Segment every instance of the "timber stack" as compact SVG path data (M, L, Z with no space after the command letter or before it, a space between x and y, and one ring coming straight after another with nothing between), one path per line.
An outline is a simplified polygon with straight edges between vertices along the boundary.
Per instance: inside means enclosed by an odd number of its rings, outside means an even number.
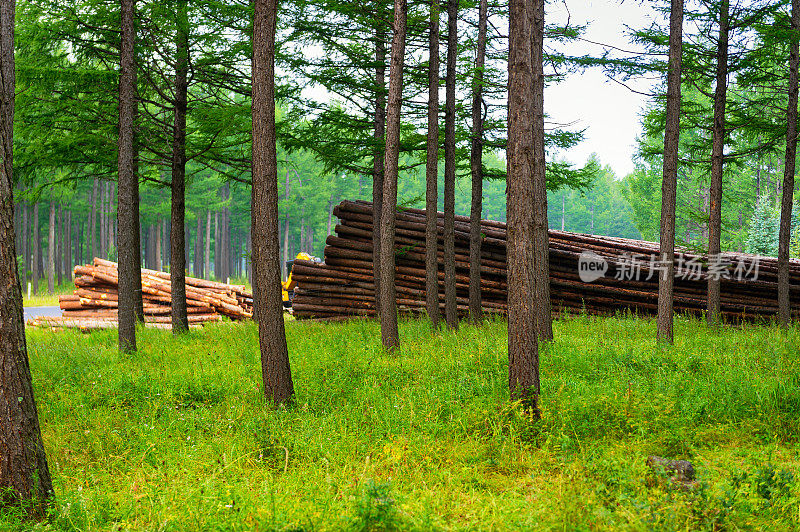
M549 234L549 258L552 312L609 315L621 312L656 314L658 298L658 277L662 269L657 243L552 230ZM328 236L324 263L295 260L292 277L298 282L293 302L293 313L296 318L334 320L357 316L375 316L372 252L372 204L364 201L344 201L333 210L339 219L334 235ZM700 315L705 311L708 276L719 276L721 283L721 314L728 320L769 319L777 313L777 262L775 258L728 252L710 264L706 255L678 248L675 259L674 309L679 312ZM425 312L425 212L417 208L397 211L395 244L397 301L400 312ZM481 224L481 290L483 311L492 314L504 314L506 310L506 223L484 219ZM456 216L455 229L457 306L461 314L468 311L469 255L469 217ZM790 277L793 316L800 316L800 261L792 259ZM443 243L442 239L443 213L438 214L438 239L440 308L444 307Z
M62 311L62 317L38 317L29 321L29 325L51 327L91 329L117 328L118 290L118 268L116 263L95 257L92 264L74 266L75 289L72 295L59 295L59 304ZM252 318L253 296L243 285L232 285L194 278L186 277L187 314L190 327L198 327L205 323L219 321L224 317L236 320ZM169 273L145 269L141 271L145 327L171 329L171 281Z

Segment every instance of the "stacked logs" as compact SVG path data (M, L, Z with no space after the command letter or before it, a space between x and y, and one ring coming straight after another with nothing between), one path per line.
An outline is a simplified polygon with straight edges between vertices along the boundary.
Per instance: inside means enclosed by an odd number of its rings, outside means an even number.
M658 244L644 241L582 234L551 230L549 251L552 306L554 312L582 312L607 316L623 310L649 315L657 312L658 280L662 265L658 260ZM372 252L372 203L344 201L333 210L340 220L334 235L328 236L324 264L296 260L292 276L298 283L293 302L293 312L296 318L342 319L347 316L375 316ZM718 275L721 280L721 314L731 320L769 318L777 314L777 261L773 258L727 252L710 265L706 256L681 249L676 252L674 303L676 311L699 315L705 311L708 275ZM406 209L397 213L395 242L397 301L400 311L423 312L425 307L425 212L417 209ZM484 313L504 314L506 310L506 223L483 219L481 226L481 293ZM455 225L457 307L462 314L468 310L469 262L469 218L457 215ZM800 261L791 260L790 272L793 315L800 316ZM439 240L438 244L440 308L444 308L443 244L442 240L443 214L438 212ZM592 261L606 270L596 279L587 278L587 265Z
M72 295L59 295L59 304L62 311L62 317L40 317L30 320L29 324L42 326L89 329L111 328L117 326L118 292L118 270L116 262L95 258L92 264L74 267L75 288ZM187 314L190 327L198 327L204 323L218 321L224 316L235 320L252 318L253 298L243 285L230 285L196 278L186 277ZM171 328L171 281L169 273L142 269L142 291L145 325L157 328Z

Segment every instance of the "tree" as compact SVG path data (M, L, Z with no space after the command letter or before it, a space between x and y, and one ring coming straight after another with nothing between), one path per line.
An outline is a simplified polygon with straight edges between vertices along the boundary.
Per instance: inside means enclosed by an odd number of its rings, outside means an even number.
M431 0L429 32L429 63L428 67L429 81L428 90L426 176L426 309L434 331L438 328L439 316L438 245L438 216L437 212L439 137L439 17L439 0Z
M708 254L710 261L719 261L721 249L722 214L722 185L724 161L724 150L727 136L725 115L727 101L728 47L730 27L729 18L729 0L722 0L719 5L719 33L717 44L716 85L714 94L711 169L711 178L709 196ZM707 318L709 325L718 325L720 318L720 278L716 276L709 276L707 298Z
M455 241L454 233L456 154L456 107L455 103L456 95L457 30L458 0L448 0L447 5L448 22L446 75L445 84L445 136L444 141L445 163L444 186L444 217L443 232L445 307L445 319L449 328L456 329L458 325L456 290Z
M540 303L530 296L534 293L533 175L534 165L533 117L534 113L533 93L532 36L534 14L544 9L542 0L511 0L509 10L509 63L507 173L507 230L509 387L511 399L521 401L525 409L538 416L538 396L540 391L538 349L536 330L536 306Z
M47 505L52 496L52 483L41 436L28 358L22 307L22 297L18 274L15 240L13 190L13 135L15 92L14 42L15 0L1 0L0 5L0 148L2 152L2 165L0 169L0 373L0 490L0 506L23 505L33 517L43 517Z
M477 323L481 321L482 317L480 273L481 255L481 227L483 188L482 154L483 150L483 91L488 9L488 0L479 0L478 29L473 85L472 112L472 133L470 157L472 184L472 198L470 216L470 248L469 311L472 322Z
M400 127L402 105L403 71L405 48L407 9L406 0L394 0L394 32L391 50L386 124L385 163L380 234L381 244L380 267L380 314L382 343L385 349L393 351L399 348L399 335L397 317L395 274L395 223L397 203L397 187L399 167Z
M252 74L252 230L253 249L254 279L257 288L254 295L258 318L263 382L265 396L276 405L290 401L294 392L284 326L280 282L280 257L278 216L277 153L275 123L275 35L277 19L277 0L254 0Z
M789 273L789 248L791 232L792 211L797 148L798 126L797 116L798 112L798 65L800 61L798 52L800 37L800 0L792 0L791 17L791 27L792 31L790 48L786 140L783 186L783 192L781 206L780 227L778 253L778 302L779 310L778 315L780 323L785 327L789 325L791 318Z
M669 53L667 79L667 100L663 158L662 197L660 233L660 247L659 251L661 264L659 284L657 328L657 337L660 341L673 342L673 295L674 273L675 223L677 186L678 153L680 128L681 78L682 25L683 21L683 0L671 0L669 42Z
M553 339L552 319L550 296L549 255L549 240L547 216L547 189L545 147L544 104L543 100L545 81L543 69L544 56L543 55L545 23L544 4L533 4L531 36L532 88L533 120L533 187L532 191L533 211L533 228L534 248L533 252L534 282L534 298L537 304L536 331L540 340L548 341Z
M118 303L119 339L119 347L121 351L132 352L136 350L136 300L141 301L141 260L139 250L139 228L138 205L139 200L138 181L134 166L134 119L136 102L135 71L135 52L134 48L135 36L135 0L121 0L119 106L118 171L118 209L119 299Z
M189 24L187 8L187 0L178 0L178 22L176 30L175 43L176 59L174 100L174 118L172 148L170 263L171 279L171 318L173 335L189 331L187 309L185 275L186 268L185 199L186 147L186 123L188 92L187 80L189 65Z

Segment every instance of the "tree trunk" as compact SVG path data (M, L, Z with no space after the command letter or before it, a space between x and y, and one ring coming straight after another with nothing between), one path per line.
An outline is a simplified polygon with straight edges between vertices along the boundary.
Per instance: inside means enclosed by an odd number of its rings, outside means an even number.
M391 52L386 124L385 171L383 186L380 234L381 243L380 266L380 295L381 299L380 310L382 346L392 352L399 348L399 338L395 278L395 259L394 246L399 160L400 127L401 117L403 80L403 71L405 47L407 12L406 0L394 0L394 31Z
M431 5L429 35L429 76L427 117L428 121L427 138L426 171L426 229L425 233L426 249L426 308L433 330L439 329L439 303L438 260L437 256L438 244L437 214L438 208L438 172L439 138L439 29L440 8L438 0L431 0Z
M206 215L205 233L204 252L204 269L203 267L204 278L209 279L211 278L211 261L210 257L211 235L211 211L209 210Z
M72 238L72 228L71 211L68 211L66 215L65 236L65 253L64 274L68 282L72 280L71 272L72 272L73 261Z
M551 341L553 337L550 288L549 261L549 240L547 212L547 195L545 157L544 94L543 52L545 20L544 4L535 2L532 14L531 42L533 125L533 198L534 278L534 296L536 311L536 329L539 341Z
M457 30L458 0L448 0L447 6L448 22L446 74L445 85L445 139L444 207L443 244L444 252L445 320L449 328L454 329L458 327L455 274L455 247L454 232L455 198L455 117L457 42Z
M682 28L683 18L683 0L671 0L669 51L667 82L667 96L664 147L662 189L662 201L660 231L660 247L661 269L659 277L659 284L657 330L657 338L661 341L673 343L673 300L675 227L677 183L677 174L680 121Z
M381 222L385 173L385 165L386 105L385 78L386 62L385 30L383 24L378 24L376 32L375 53L376 60L375 75L375 93L374 132L375 146L373 154L373 188L372 192L373 206L373 252L372 256L373 264L373 276L376 296L375 301L376 316L381 316L382 292L380 288L382 277L380 268L382 264L381 255L382 240L380 234L382 227ZM379 11L375 16L381 21L383 13ZM376 5L382 6L384 4L380 3Z
M33 214L32 245L31 244L32 254L32 272L31 276L32 288L32 294L36 296L38 290L40 271L39 267L41 242L39 222L39 203L34 203Z
M22 248L21 252L22 258L21 283L23 291L25 290L25 284L28 278L28 273L30 265L29 258L29 235L30 231L29 220L29 210L26 203L21 203L22 213L22 238L21 242Z
M214 215L214 275L215 279L220 280L220 257L221 253L220 238L220 217L219 212L215 212Z
M48 293L53 295L55 288L55 254L56 250L55 227L55 220L56 214L55 207L55 203L52 199L50 202L49 222L48 231L48 260L47 264L48 286Z
M791 320L789 273L789 245L791 237L791 218L793 202L794 178L796 163L798 128L797 116L798 112L798 65L799 61L798 44L800 29L800 0L792 0L791 25L795 34L790 46L786 142L784 173L783 194L781 206L778 261L778 293L779 321L783 327L787 327Z
M202 223L202 219L198 213L197 218L197 223L195 240L193 273L195 278L202 278L202 236L203 232Z
M55 267L56 286L61 286L63 281L62 279L62 275L64 260L63 254L64 252L64 231L63 206L59 201L56 217L55 254L54 268Z
M14 36L15 0L1 0L0 5L0 146L2 158L0 169L0 421L0 507L21 506L30 517L43 518L48 503L52 496L52 484L41 435L28 358L23 317L22 298L17 270L13 205L13 130L15 89Z
M178 5L178 21L175 38L176 52L176 60L174 120L172 144L171 185L171 229L170 242L172 330L175 336L189 331L187 310L185 276L186 266L185 200L186 132L186 121L188 90L187 80L189 65L189 25L187 7L187 0L179 0Z
M162 251L161 230L162 224L161 220L158 220L153 228L154 242L154 264L152 268L157 271L162 271L162 265L161 261Z
M480 277L481 250L482 184L483 117L482 113L483 103L482 92L484 80L483 72L485 59L488 4L487 0L480 0L479 5L477 46L473 87L472 112L472 134L470 159L472 183L472 199L470 215L470 270L469 293L469 310L471 321L478 324L482 319L482 307Z
M277 0L254 0L252 80L252 224L254 235L253 247L257 290L259 334L264 391L268 399L276 405L290 400L294 392L284 326L280 281L280 249L278 237L278 199L274 83L275 36L277 12Z
M281 266L281 270L283 273L283 279L287 279L290 272L288 269L287 264L290 259L289 256L289 229L291 206L289 199L291 190L290 179L290 170L287 170L285 177L285 212L283 228L284 233L283 238L283 260Z
M93 183L92 191L90 199L90 212L88 224L89 248L90 252L86 262L90 262L96 255L96 219L97 187L97 178L94 178Z
M141 267L139 247L138 190L138 181L134 166L134 119L136 94L134 52L135 31L134 27L135 13L135 0L121 0L121 32L119 98L118 181L119 182L117 216L120 233L118 244L119 282L118 323L119 349L124 352L134 352L136 348L136 315L137 299L141 300Z
M534 164L533 120L534 116L533 92L532 35L534 12L543 8L543 0L511 0L509 7L509 63L507 170L508 179L507 186L508 344L509 368L509 388L511 401L521 401L525 409L538 416L538 396L540 391L535 301L531 297L534 289L533 178L532 172Z
M713 105L714 109L712 139L711 173L709 197L708 258L710 263L715 263L719 264L721 248L721 230L722 216L721 211L724 152L726 136L726 127L725 118L727 94L729 19L729 0L722 0L720 4L719 35L717 43L716 85ZM708 281L707 306L707 321L710 326L719 326L720 316L720 277L715 275L710 275Z

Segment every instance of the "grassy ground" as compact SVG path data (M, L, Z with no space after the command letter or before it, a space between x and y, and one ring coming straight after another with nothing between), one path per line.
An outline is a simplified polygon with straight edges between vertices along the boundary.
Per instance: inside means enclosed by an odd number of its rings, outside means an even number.
M48 293L47 281L43 279L39 284L38 290L36 295L32 294L30 298L27 297L27 284L22 287L23 293L23 306L28 307L51 306L58 306L58 296L65 294L72 294L75 287L71 280L56 286L53 294Z
M58 500L44 529L89 530L380 530L384 529L529 530L793 530L800 525L800 331L758 327L715 333L696 321L678 321L675 347L658 348L654 341L655 322L631 318L559 320L554 344L542 351L543 421L532 423L508 402L505 324L500 322L433 335L422 320L402 323L403 350L396 357L381 353L375 323L325 324L286 322L298 405L288 409L268 409L262 399L256 329L253 324L218 324L178 340L161 331L141 331L138 355L122 357L115 349L115 333L29 332L30 354L43 433ZM674 488L648 473L644 460L650 454L693 460L700 485L690 493ZM0 516L0 529L21 528L13 515Z

